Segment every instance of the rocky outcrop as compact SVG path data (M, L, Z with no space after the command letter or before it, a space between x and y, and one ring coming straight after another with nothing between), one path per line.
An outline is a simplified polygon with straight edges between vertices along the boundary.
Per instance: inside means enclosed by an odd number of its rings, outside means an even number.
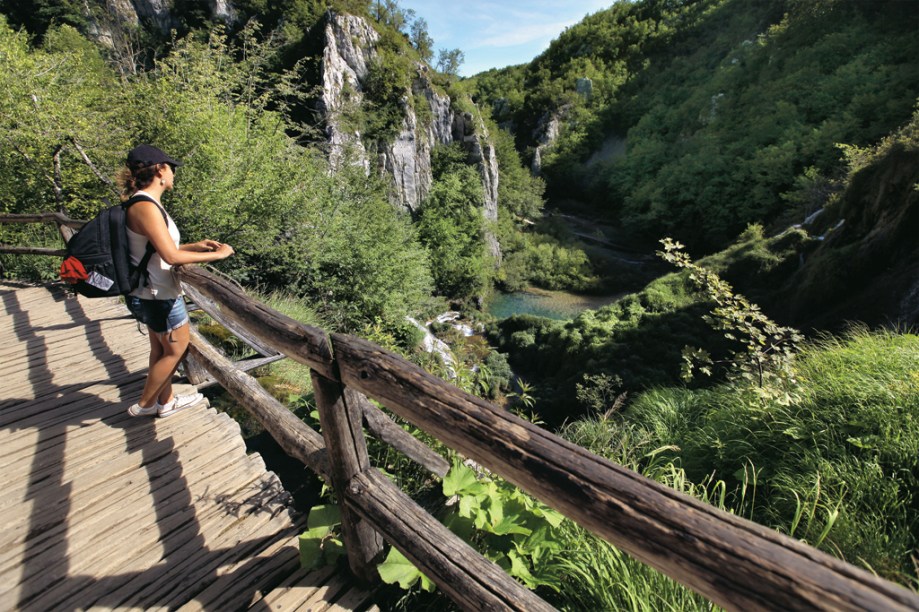
M450 97L436 92L427 76L427 67L417 63L417 75L414 80L412 96L413 103L427 105L424 114L426 121L420 123L414 105L406 98L403 102L404 117L401 130L394 142L384 145L379 164L392 176L396 190L397 204L414 213L429 193L432 183L431 154L434 146L453 142L452 133L453 113Z
M487 129L480 117L475 119L472 113L465 112L456 114L453 127L453 137L455 141L462 142L467 152L469 161L476 164L481 178L484 192L483 211L485 218L490 221L496 222L498 217L498 186L499 172L495 149L488 137ZM500 247L495 236L490 231L485 233L487 244L491 255L500 261L501 257Z
M371 63L377 56L376 47L380 36L365 19L349 15L330 13L325 26L326 45L323 56L322 69L323 91L320 106L325 115L326 131L330 146L330 160L333 169L344 163L358 163L368 172L379 169L392 178L394 188L394 203L407 211L415 212L430 192L432 183L431 154L434 146L462 142L469 156L468 161L476 165L482 180L483 192L483 215L490 221L497 221L498 189L498 167L496 154L481 118L475 119L472 113L456 112L450 98L437 90L431 82L427 66L417 62L411 90L406 92L402 102L403 116L400 131L390 143L374 143L376 158L372 159L357 130L348 126L348 112L357 109L364 102L363 83ZM487 241L491 254L500 260L500 248L494 235L489 231Z
M169 36L172 29L179 26L172 10L173 4L171 0L104 0L95 7L89 1L82 5L87 24L87 35L105 47L115 49L119 41L127 39L125 33L147 24L152 24L163 36ZM231 24L237 20L237 11L229 0L208 0L207 6L210 10L211 19Z
M342 163L354 163L363 166L369 172L369 161L358 131L348 126L345 118L348 111L360 106L364 99L362 83L368 72L369 65L376 57L376 46L380 35L364 19L348 15L331 14L325 25L325 45L322 64L322 93L319 110L324 113L326 122L326 133L330 146L330 162L333 170L339 168Z
M545 149L550 146L559 137L563 116L567 110L567 106L542 117L534 130L532 135L537 144L531 164L531 172L535 175L540 175L542 166L541 157Z
M914 188L919 181L919 148L896 142L872 163L854 174L837 204L813 223L813 230L824 237L774 298L776 317L800 326L829 329L848 321L856 320L872 325L898 324L904 327L919 326L919 242L916 238L919 225L919 192Z

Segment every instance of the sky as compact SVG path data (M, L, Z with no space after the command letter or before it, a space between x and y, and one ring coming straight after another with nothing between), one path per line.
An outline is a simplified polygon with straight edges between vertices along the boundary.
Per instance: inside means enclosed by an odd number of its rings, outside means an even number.
M398 0L402 9L411 9L427 22L429 34L434 39L434 62L437 57L437 50L458 48L464 52L465 60L459 71L461 76L469 76L485 70L528 62L541 53L566 28L579 22L587 15L612 5L614 0L506 0L500 1L478 0Z

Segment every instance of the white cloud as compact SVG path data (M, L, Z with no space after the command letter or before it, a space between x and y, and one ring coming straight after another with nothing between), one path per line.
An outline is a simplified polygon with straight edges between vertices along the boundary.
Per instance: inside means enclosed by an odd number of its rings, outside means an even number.
M542 23L522 23L508 28L506 24L502 27L500 32L489 32L485 38L470 38L468 45L470 49L486 47L509 47L533 42L542 41L548 42L559 35L564 29L578 22L580 20L567 20L562 22Z

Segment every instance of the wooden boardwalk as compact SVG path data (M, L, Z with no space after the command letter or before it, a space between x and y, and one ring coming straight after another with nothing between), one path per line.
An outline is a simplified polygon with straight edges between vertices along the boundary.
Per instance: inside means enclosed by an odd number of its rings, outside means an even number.
M296 535L305 529L305 518L290 508L290 498L258 455L247 455L237 424L204 404L166 419L128 417L125 410L140 394L146 370L149 343L119 300L75 298L59 287L0 283L0 492L0 610L167 609L210 610L361 610L370 608L367 593L352 586L348 576L329 569L308 573L299 569Z

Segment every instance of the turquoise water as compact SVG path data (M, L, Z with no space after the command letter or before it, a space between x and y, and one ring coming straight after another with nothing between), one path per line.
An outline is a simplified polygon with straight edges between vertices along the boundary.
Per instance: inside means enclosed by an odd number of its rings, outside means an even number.
M497 293L490 300L487 307L488 312L497 318L502 319L517 314L530 314L557 320L565 320L572 319L585 309L597 309L618 299L622 294L607 296L588 296L559 291L551 291L532 289L527 291L511 293Z

